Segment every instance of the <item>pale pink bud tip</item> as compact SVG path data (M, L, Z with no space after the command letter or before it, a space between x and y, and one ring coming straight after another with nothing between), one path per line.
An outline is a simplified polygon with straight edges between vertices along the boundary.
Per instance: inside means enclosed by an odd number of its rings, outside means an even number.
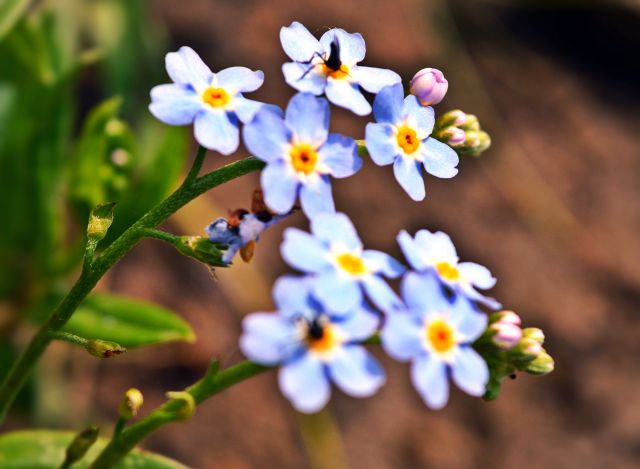
M431 68L424 68L415 74L410 83L410 93L418 98L422 105L427 106L434 105L440 103L446 94L448 87L448 83L441 71Z

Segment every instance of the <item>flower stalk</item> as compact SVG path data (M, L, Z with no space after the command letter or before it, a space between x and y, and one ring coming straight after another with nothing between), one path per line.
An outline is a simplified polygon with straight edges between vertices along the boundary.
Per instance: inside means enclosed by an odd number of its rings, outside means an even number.
M42 325L25 350L13 366L0 386L0 424L3 420L18 392L23 386L38 360L53 340L58 338L57 334L69 320L77 308L108 270L112 267L146 235L148 229L156 227L183 206L208 190L244 175L262 169L265 164L253 157L249 157L227 165L202 176L198 176L206 151L201 147L191 169L181 186L163 201L153 208L132 225L117 239L90 263L85 263L78 279L67 295L51 314L46 322Z

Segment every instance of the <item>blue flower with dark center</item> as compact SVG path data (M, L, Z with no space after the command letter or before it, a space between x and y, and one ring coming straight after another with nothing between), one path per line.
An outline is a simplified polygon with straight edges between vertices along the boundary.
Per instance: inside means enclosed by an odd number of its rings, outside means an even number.
M397 278L405 271L404 266L387 254L377 250L365 250L352 223L345 214L321 214L311 220L311 234L295 228L288 228L285 232L281 250L283 258L292 266L306 273L317 275L317 281L314 286L314 294L335 313L347 313L354 307L363 301L363 289L371 301L384 312L390 312L401 306L401 301L382 277Z
M358 155L355 141L351 138L336 134L329 134L329 103L324 99L315 97L308 93L298 93L290 100L284 117L265 109L258 112L253 120L243 128L244 141L248 149L258 158L268 163L261 175L261 184L267 206L276 213L285 213L290 212L299 194L302 208L308 218L323 212L334 212L335 208L331 188L330 177L343 178L353 175L361 168L362 160Z
M252 361L266 365L281 365L278 377L280 389L298 411L310 413L319 411L330 399L332 382L347 394L356 397L365 397L373 395L385 381L384 371L379 364L360 343L375 333L379 323L379 317L362 305L356 305L348 315L335 315L313 296L313 278L282 277L275 284L273 294L278 311L274 313L257 312L247 316L243 322L243 333L240 339L241 350Z
M341 29L334 28L324 33L319 41L300 23L294 21L290 26L281 28L280 37L284 51L293 61L284 64L282 68L287 83L298 91L309 92L318 95L325 93L330 102L338 106L346 108L358 115L368 115L372 108L360 91L359 86L372 93L377 93L385 86L401 82L400 75L390 70L356 65L364 59L366 49L364 40L359 33L351 34Z
M435 123L433 107L423 107L415 96L410 95L405 98L402 86L398 84L383 89L376 97L374 103L374 115L377 123L369 123L366 127L366 147L373 161L380 166L393 164L396 180L413 200L419 201L425 198L425 187L421 172L421 165L430 174L440 178L451 178L457 174L458 156L452 148L430 136Z
M250 121L258 110L264 106L271 108L275 107L244 98L242 93L256 91L264 81L263 71L253 71L244 67L231 67L214 74L194 50L188 47L181 47L179 51L166 54L166 69L174 83L155 86L151 91L151 103L148 107L154 116L163 122L172 125L186 125L194 123L195 138L202 146L226 155L233 153L239 146L239 120L244 123Z
M468 394L475 396L483 396L490 375L487 364L471 345L486 330L488 319L486 315L476 310L471 302L462 296L457 295L451 302L444 294L442 285L433 273L419 274L411 271L403 279L401 289L407 308L387 316L381 335L383 347L388 354L399 361L411 361L411 380L426 404L431 408L438 409L446 405L449 394L449 374L457 386Z

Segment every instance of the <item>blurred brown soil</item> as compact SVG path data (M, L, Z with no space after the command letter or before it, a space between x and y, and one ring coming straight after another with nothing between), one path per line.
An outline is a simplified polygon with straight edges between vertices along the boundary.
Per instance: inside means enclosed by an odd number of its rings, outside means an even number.
M155 18L167 24L175 46L192 45L215 70L237 64L265 70L266 84L253 97L284 105L292 93L282 80L280 66L285 59L278 41L279 28L297 19L319 34L331 25L362 33L367 41L366 64L396 69L407 81L416 70L429 65L442 69L450 80L450 93L436 112L459 108L477 114L495 144L480 160L462 160L460 175L450 181L427 177L427 200L413 204L394 182L391 170L368 163L360 174L334 184L338 208L352 216L366 245L400 256L393 238L400 229L438 228L451 234L462 258L488 265L500 281L493 293L531 325L545 328L548 349L557 359L557 371L545 378L522 376L506 383L497 402L485 403L454 390L447 408L436 413L425 408L410 385L407 367L379 355L388 373L388 382L376 397L361 401L336 393L330 405L343 432L349 461L353 468L637 468L640 460L640 376L638 364L640 336L640 242L638 112L627 104L613 103L592 86L589 76L509 31L494 8L474 1L452 2L453 13L442 0L423 4L416 0L351 2L330 0L305 2L275 1L216 2L200 0L154 1ZM117 291L153 300L179 311L193 324L198 336L197 344L165 346L133 352L105 364L95 373L94 362L79 356L73 372L76 378L96 373L98 407L96 419L112 422L120 392L134 385L144 390L147 410L162 401L164 391L178 389L198 378L213 355L227 365L241 358L236 346L242 316L256 309L271 310L268 288L276 277L288 270L277 252L284 225L306 226L302 216L296 216L264 235L252 265L217 271L217 281L208 272L155 241L145 241L115 269L104 285ZM190 422L167 427L149 438L145 446L199 468L295 468L308 466L293 410L278 392L274 373L248 381L202 405ZM246 205L258 178L254 175L212 192L168 223L168 229L198 233L209 220L230 208ZM332 122L335 129L362 138L365 120L335 109ZM210 157L211 166L221 164L220 157Z

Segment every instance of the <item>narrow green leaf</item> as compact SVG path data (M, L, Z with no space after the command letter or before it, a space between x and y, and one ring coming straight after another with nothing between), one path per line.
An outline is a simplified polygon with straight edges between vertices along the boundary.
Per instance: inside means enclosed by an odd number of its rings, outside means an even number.
M58 469L65 458L66 449L76 435L72 432L41 430L31 430L8 433L0 436L0 466L4 469ZM149 452L134 449L123 461L117 465L115 469L189 469L185 466L165 457ZM109 441L101 437L89 450L84 458L73 465L73 469L83 469L88 467Z
M30 3L30 0L3 0L0 4L0 40L7 34L26 12Z
M115 295L101 294L95 294L89 296L74 314L63 330L70 333L89 339L98 339L115 342L124 347L130 348L159 343L178 341L191 342L195 340L195 335L189 324L173 312L163 307L150 303Z

